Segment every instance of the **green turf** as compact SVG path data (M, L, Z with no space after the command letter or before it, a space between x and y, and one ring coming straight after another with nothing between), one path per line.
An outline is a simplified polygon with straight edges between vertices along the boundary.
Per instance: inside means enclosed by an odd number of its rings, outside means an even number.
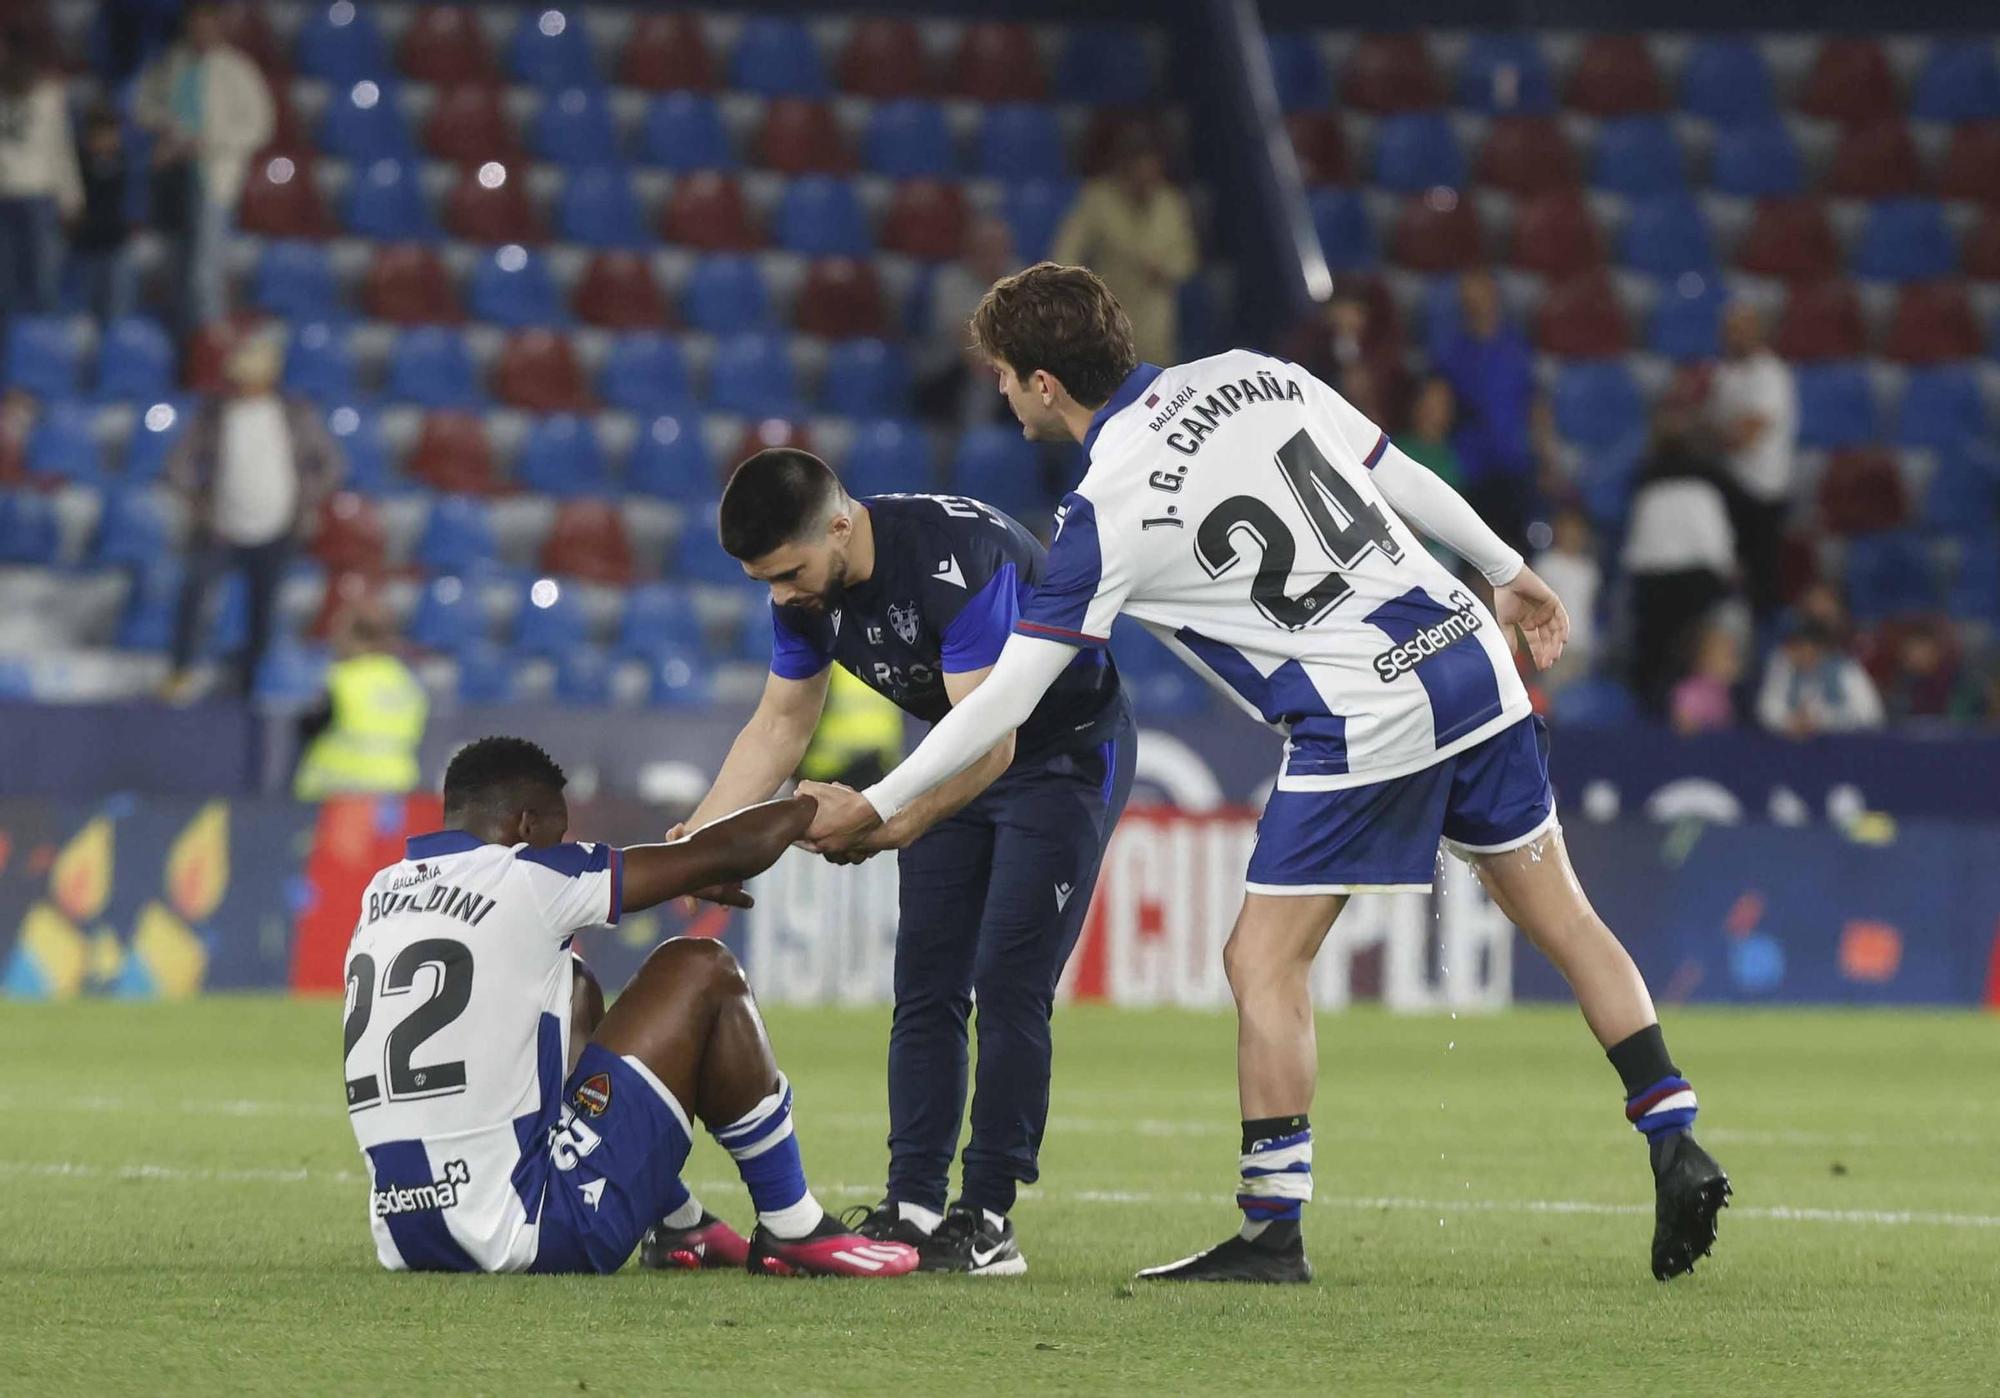
M1212 1242L1233 1224L1233 1025L1227 1016L1069 1009L1058 1020L1058 1077L1042 1182L1016 1214L1032 1271L1020 1280L923 1279L841 1284L626 1272L611 1279L408 1277L377 1272L366 1232L364 1194L336 1086L337 1005L272 999L217 999L181 1005L0 1006L0 1392L236 1391L882 1393L1991 1392L2000 1364L2000 1026L1991 1018L1850 1013L1680 1013L1668 1023L1672 1045L1702 1093L1704 1136L1737 1180L1717 1255L1694 1276L1662 1288L1646 1271L1650 1191L1641 1143L1620 1123L1617 1084L1573 1014L1538 1011L1455 1021L1358 1013L1322 1020L1317 1181L1307 1232L1320 1281L1288 1291L1133 1287L1130 1272ZM775 1012L773 1037L797 1085L807 1164L829 1204L869 1198L883 1171L882 1012ZM704 1141L688 1169L712 1206L747 1223L726 1157ZM1902 1221L1780 1216L1783 1210L1913 1211ZM1614 1211L1534 1212L1532 1201L1578 1201Z

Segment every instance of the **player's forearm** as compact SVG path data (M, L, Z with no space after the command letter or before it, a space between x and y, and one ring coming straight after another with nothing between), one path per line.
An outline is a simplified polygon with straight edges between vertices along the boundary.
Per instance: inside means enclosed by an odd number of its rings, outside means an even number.
M1015 750L1014 734L1010 733L973 765L916 799L883 826L877 837L869 843L888 849L899 849L907 846L933 826L955 814L976 798L1002 774L1012 762Z
M1427 468L1407 456L1391 444L1373 470L1372 480L1392 506L1426 535L1442 543L1478 568L1488 582L1498 587L1512 580L1524 564L1522 556L1491 529L1457 491Z
M703 888L745 880L768 869L810 825L817 804L809 797L799 796L755 805L725 817L675 842L628 847L621 852L624 861L622 910L634 912Z
M797 767L811 742L812 726L751 719L735 740L710 790L686 823L687 829L698 830L729 813L770 798Z

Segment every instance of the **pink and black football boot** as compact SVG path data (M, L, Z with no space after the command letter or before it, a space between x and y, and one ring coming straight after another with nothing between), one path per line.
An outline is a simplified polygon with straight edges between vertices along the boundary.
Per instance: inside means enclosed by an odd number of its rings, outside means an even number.
M895 1277L913 1272L918 1266L919 1252L905 1243L873 1240L852 1232L829 1214L808 1236L791 1240L779 1239L760 1224L753 1232L748 1249L747 1269L754 1274L779 1276Z
M736 1229L705 1210L698 1222L687 1228L672 1228L662 1223L647 1231L641 1241L640 1258L642 1267L664 1270L734 1269L745 1267L749 1254L749 1244Z

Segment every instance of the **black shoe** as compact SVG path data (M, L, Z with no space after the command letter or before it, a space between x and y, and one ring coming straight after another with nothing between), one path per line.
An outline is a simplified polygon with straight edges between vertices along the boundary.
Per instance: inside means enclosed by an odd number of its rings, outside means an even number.
M1294 1284L1311 1282L1314 1272L1305 1254L1301 1230L1295 1221L1271 1222L1253 1241L1236 1234L1215 1247L1180 1261L1140 1271L1137 1278L1151 1280Z
M930 1236L915 1221L903 1217L895 1201L886 1199L876 1206L857 1205L843 1211L840 1216L840 1222L855 1234L873 1241L900 1243L920 1249Z
M937 1229L921 1245L919 1271L946 1272L980 1276L1014 1276L1026 1273L1028 1265L1018 1246L1011 1220L1003 1219L997 1229L986 1219L985 1211L959 1203L950 1209Z
M1727 1203L1733 1189L1723 1168L1696 1143L1690 1132L1680 1131L1651 1143L1651 1158L1656 1181L1656 1227L1652 1245L1652 1271L1661 1282L1692 1271L1698 1259L1710 1254L1717 1236L1717 1214Z

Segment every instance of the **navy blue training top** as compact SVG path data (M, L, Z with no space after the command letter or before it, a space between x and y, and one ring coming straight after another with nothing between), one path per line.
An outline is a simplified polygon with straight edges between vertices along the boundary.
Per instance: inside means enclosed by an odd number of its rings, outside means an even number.
M983 502L957 496L900 494L864 498L874 531L875 557L871 578L851 586L823 612L773 605L774 638L771 671L787 679L808 679L835 661L919 720L935 722L952 708L942 676L983 669L995 662L1030 592L1043 578L1048 554L1020 523ZM1105 651L1083 648L1016 733L1016 755L1095 748L1109 739L1117 722L1119 683L1115 666Z

